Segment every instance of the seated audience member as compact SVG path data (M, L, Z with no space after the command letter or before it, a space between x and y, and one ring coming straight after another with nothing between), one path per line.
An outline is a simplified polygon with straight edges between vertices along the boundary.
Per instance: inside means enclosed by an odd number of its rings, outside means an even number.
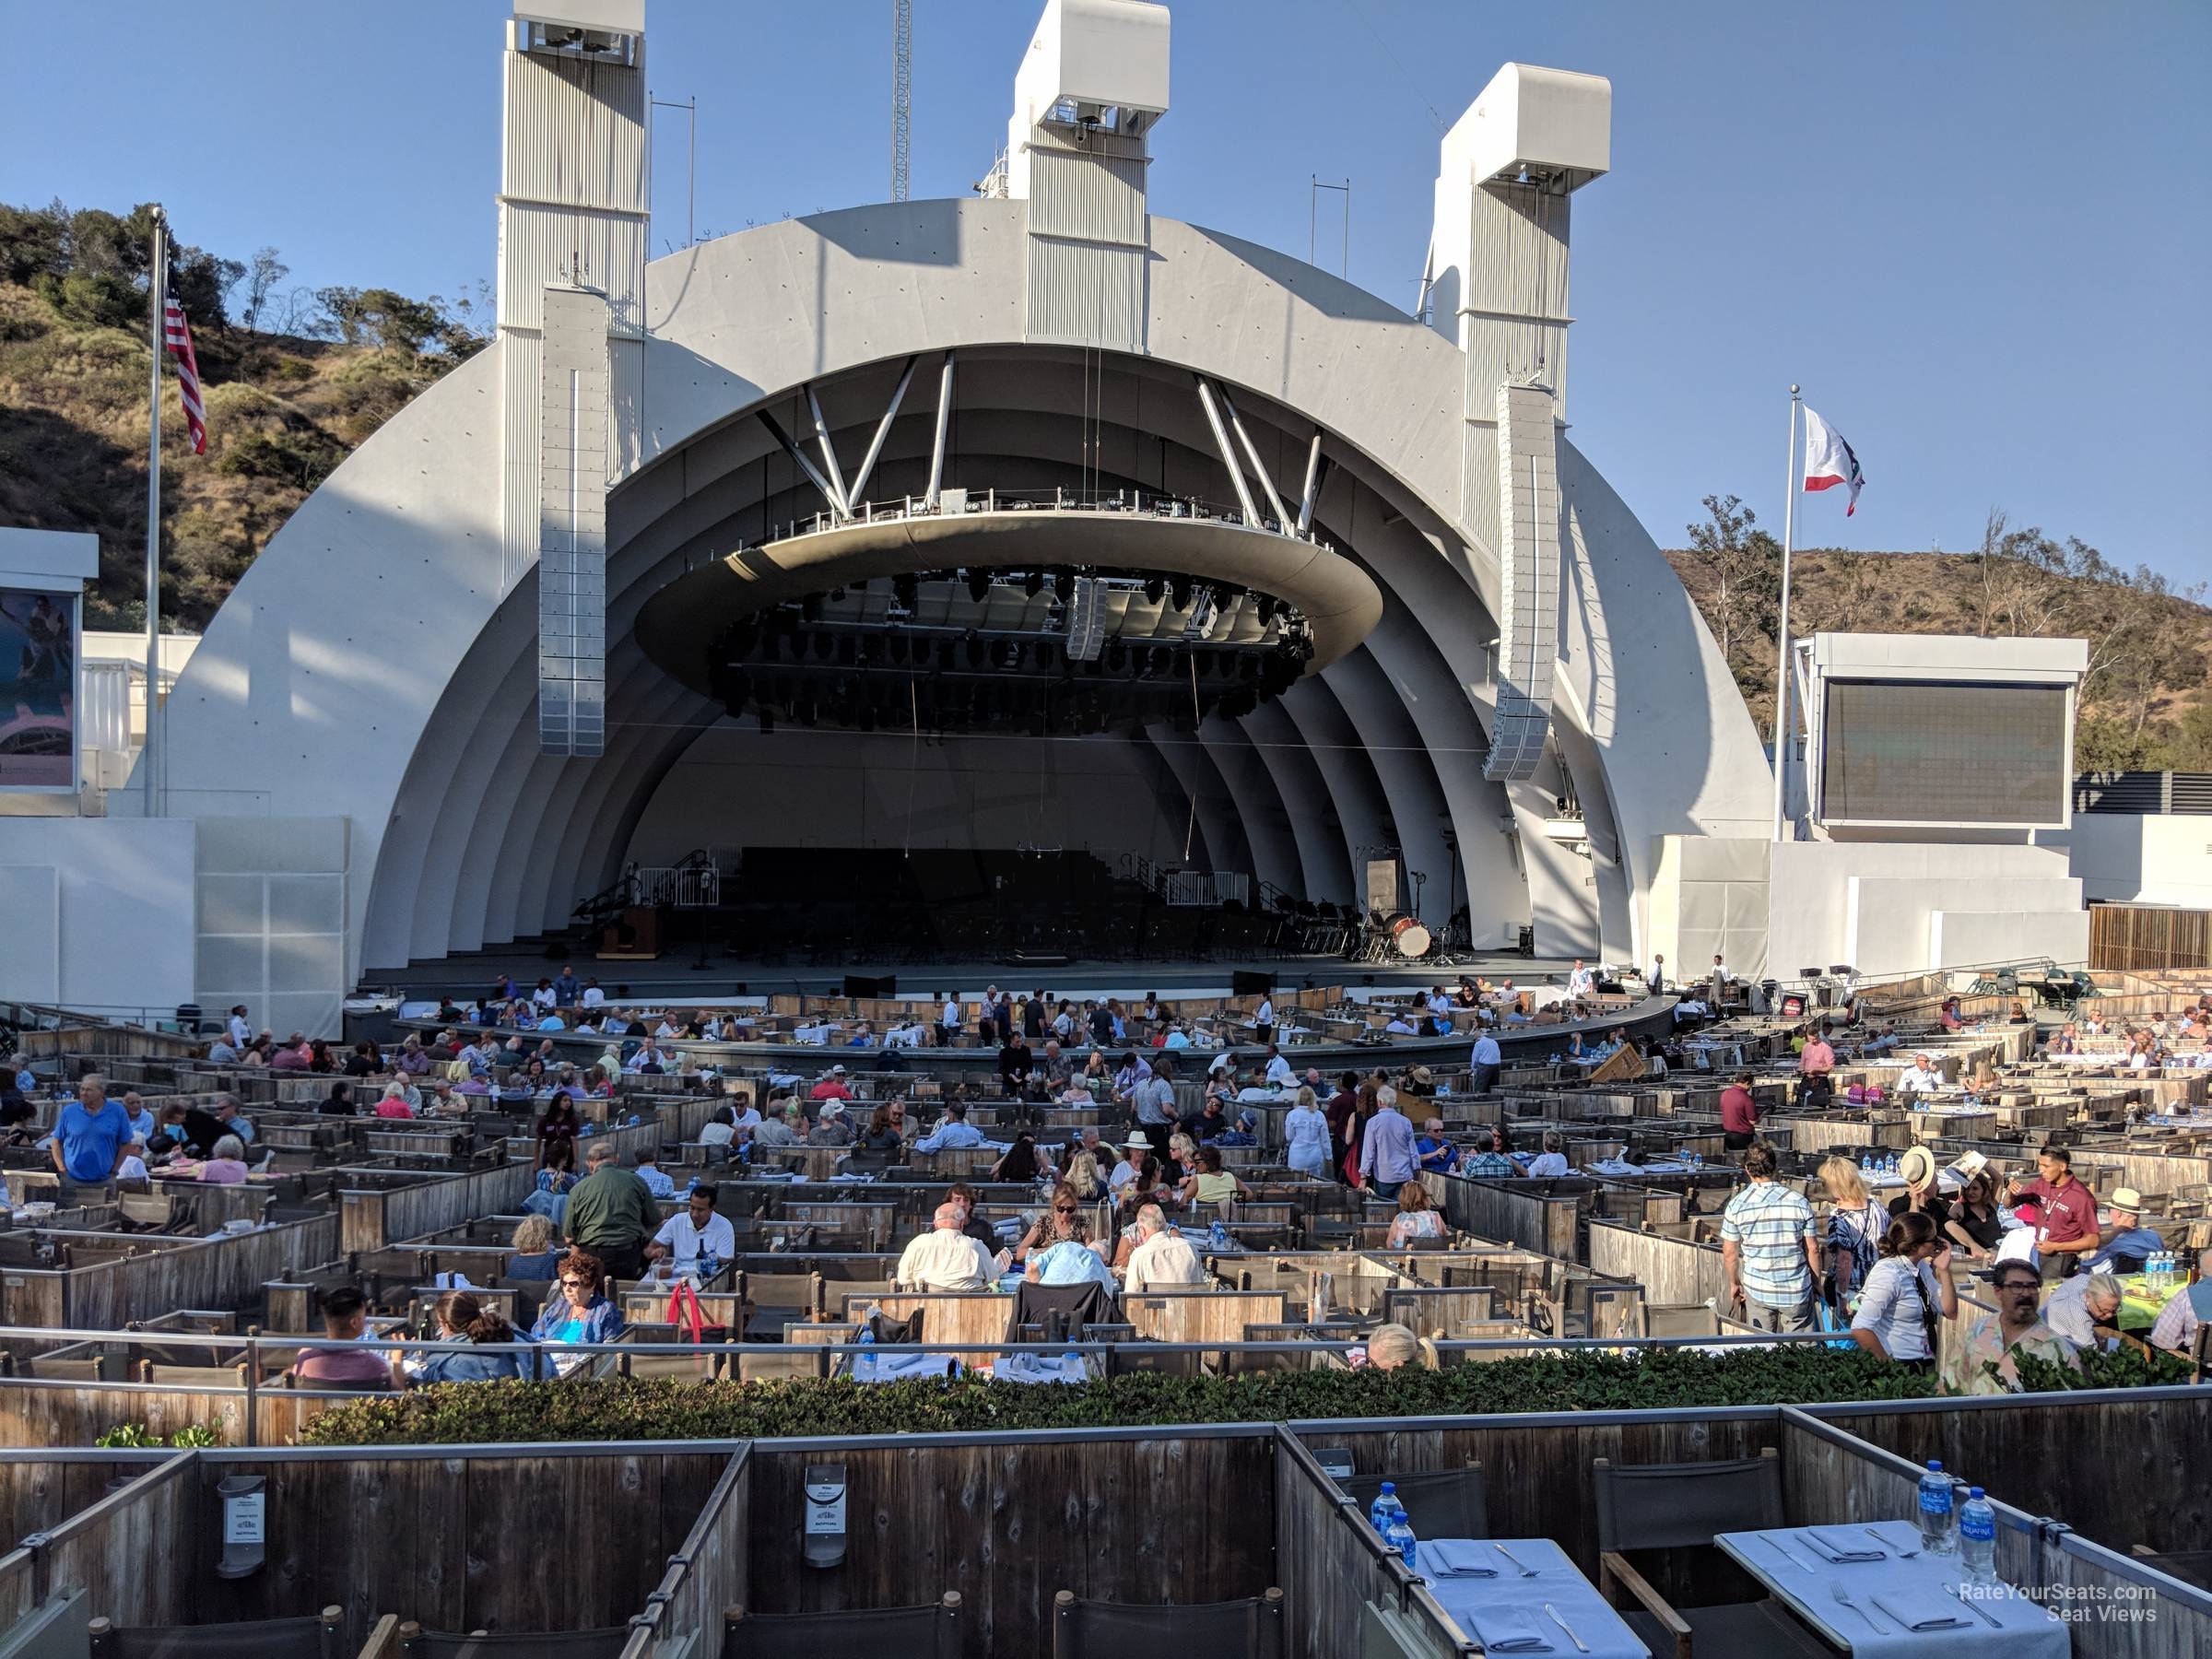
M1985 1171L1967 1178L1943 1228L1947 1237L1971 1260L1990 1260L2001 1241L2005 1229L1995 1201L1994 1182Z
M1068 1230L1033 1253L1027 1265L1026 1276L1030 1280L1049 1287L1097 1283L1111 1290L1117 1288L1112 1271L1100 1249L1092 1242L1088 1226L1077 1218Z
M659 1167L658 1155L652 1147L640 1149L636 1157L636 1174L654 1198L673 1197L677 1188L671 1176Z
M967 1123L967 1104L956 1100L947 1104L944 1116L931 1134L915 1141L914 1151L926 1154L945 1150L973 1147L982 1145L983 1137L980 1130Z
M2117 1187L2110 1196L2111 1230L2103 1234L2103 1242L2096 1253L2082 1261L2083 1271L2124 1276L2141 1273L2149 1255L2165 1251L2166 1245L2158 1232L2141 1225L2142 1199L2134 1188Z
M902 1121L895 1121L894 1107L899 1108L899 1118L902 1120L903 1109L898 1102L888 1102L876 1107L864 1132L855 1143L856 1149L877 1154L889 1154L900 1151L904 1144Z
M903 1252L893 1276L897 1283L932 1291L963 1291L985 1288L995 1280L998 1270L994 1257L985 1245L963 1232L967 1218L966 1207L956 1202L946 1202L934 1212L932 1230L912 1240Z
M561 1345L611 1342L620 1335L625 1324L619 1307L603 1293L607 1273L598 1256L581 1249L571 1249L559 1260L556 1283L559 1294L549 1295L529 1335L532 1341Z
M735 1112L732 1107L726 1104L716 1107L700 1131L699 1138L701 1145L715 1146L728 1146L735 1139Z
M1030 1227L1013 1250L1013 1260L1026 1264L1032 1254L1065 1239L1074 1238L1080 1230L1081 1200L1071 1183L1063 1181L1053 1191L1050 1206Z
M1559 1130L1545 1130L1541 1138L1542 1151L1529 1164L1528 1174L1533 1177L1552 1177L1568 1175L1571 1171L1563 1151L1564 1138Z
M810 1099L816 1101L833 1100L849 1100L853 1097L845 1081L846 1068L842 1064L832 1065L828 1073L813 1086L810 1091Z
M325 1292L320 1300L320 1312L327 1336L348 1347L312 1346L304 1349L288 1372L297 1387L384 1391L394 1387L391 1366L385 1356L362 1343L367 1322L367 1300L358 1288L342 1284Z
M733 1222L716 1212L717 1188L702 1183L688 1193L685 1208L667 1218L644 1252L649 1260L669 1259L678 1275L709 1272L708 1262L717 1265L731 1260L736 1253Z
M503 1351L477 1352L458 1348L447 1351L395 1357L391 1363L392 1386L396 1389L448 1382L466 1382L518 1379L524 1373L515 1353ZM478 1345L509 1344L520 1339L511 1324L497 1310L485 1307L467 1290L452 1290L440 1298L433 1309L440 1339Z
M803 1111L794 1100L785 1102L781 1112L773 1113L749 1132L750 1144L764 1148L786 1148L805 1144L806 1135Z
M1026 1130L1017 1135L1012 1145L991 1168L990 1181L1033 1184L1049 1167L1041 1157L1032 1135Z
M145 1159L147 1142L135 1134L124 1145L122 1160L116 1168L114 1178L117 1182L142 1187L150 1183L150 1172Z
M1518 1178L1522 1171L1510 1154L1504 1130L1501 1125L1492 1124L1489 1129L1489 1142L1487 1147L1468 1154L1462 1161L1459 1173L1470 1177L1499 1178Z
M1197 1150L1198 1169L1182 1182L1180 1195L1183 1205L1217 1206L1238 1200L1249 1201L1253 1196L1251 1189L1237 1176L1225 1171L1220 1148L1211 1146L1202 1146Z
M2106 1339L2117 1335L2114 1324L2124 1291L2118 1279L2107 1273L2080 1273L2061 1282L2052 1292L2043 1309L2043 1320L2053 1330L2082 1350L2100 1347Z
M1386 1241L1388 1249L1401 1248L1413 1239L1441 1239L1446 1232L1443 1218L1437 1210L1423 1183L1418 1180L1403 1182L1398 1194L1399 1212L1392 1220Z
M1100 1169L1097 1153L1086 1149L1077 1151L1068 1159L1065 1180L1081 1202L1093 1202L1105 1194L1107 1182Z
M819 1115L807 1135L807 1144L814 1146L841 1147L852 1146L855 1136L846 1103L838 1100L830 1100L822 1104Z
M1433 1342L1418 1337L1406 1326L1393 1323L1379 1325L1369 1335L1366 1346L1366 1366L1380 1371L1389 1371L1411 1365L1424 1369L1437 1370L1440 1362Z
M553 1222L544 1214L528 1214L516 1227L511 1240L512 1252L502 1270L504 1277L519 1280L549 1281L555 1278L561 1252Z
M1456 1169L1458 1161L1457 1147L1444 1136L1443 1124L1440 1118L1430 1117L1426 1120L1423 1134L1415 1141L1419 1168L1424 1172L1451 1172Z
M411 1119L416 1115L406 1098L406 1086L403 1079L395 1077L384 1086L383 1091L374 1109L374 1115L381 1119Z
M246 1182L249 1171L244 1158L244 1146L236 1135L226 1135L217 1138L212 1157L201 1165L197 1178L204 1182L220 1184L238 1184Z
M1959 1340L1947 1344L1943 1365L1943 1383L1947 1393L1984 1395L2018 1392L2020 1384L2015 1359L2016 1353L2079 1371L2077 1349L2042 1321L2039 1307L2041 1281L2038 1268L2025 1261L1999 1261L1993 1271L1992 1291L1997 1311L1971 1321Z
M1127 1254L1124 1270L1124 1288L1127 1294L1140 1294L1149 1289L1204 1284L1206 1277L1195 1250L1180 1233L1169 1228L1163 1212L1157 1204L1147 1203L1138 1207L1135 1219L1135 1242Z
M317 1108L319 1114L348 1117L359 1114L359 1107L354 1096L353 1085L346 1081L338 1081L332 1084L331 1093Z
M2194 1274L2188 1287L2170 1300L2151 1329L2150 1346L2189 1357L2201 1328L2212 1323L2212 1247L2198 1252Z

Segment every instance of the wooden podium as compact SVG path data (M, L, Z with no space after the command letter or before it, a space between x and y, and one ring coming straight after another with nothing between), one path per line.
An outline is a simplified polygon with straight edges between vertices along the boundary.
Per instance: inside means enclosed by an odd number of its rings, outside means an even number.
M618 920L605 926L595 958L600 960L652 960L661 955L662 909L650 906L626 907Z

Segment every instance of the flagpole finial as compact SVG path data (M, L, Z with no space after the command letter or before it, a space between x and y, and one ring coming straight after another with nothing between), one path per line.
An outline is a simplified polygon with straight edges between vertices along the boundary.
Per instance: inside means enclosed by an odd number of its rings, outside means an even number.
M1792 383L1790 387L1790 393L1794 398L1800 394L1800 386L1796 383Z

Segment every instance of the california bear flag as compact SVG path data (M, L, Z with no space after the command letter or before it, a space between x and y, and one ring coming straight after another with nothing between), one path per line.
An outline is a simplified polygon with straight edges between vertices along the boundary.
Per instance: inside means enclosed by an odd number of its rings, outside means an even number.
M1808 406L1804 409L1806 423L1805 491L1818 491L1841 485L1848 486L1847 517L1855 512L1855 503L1865 480L1854 452L1845 440Z

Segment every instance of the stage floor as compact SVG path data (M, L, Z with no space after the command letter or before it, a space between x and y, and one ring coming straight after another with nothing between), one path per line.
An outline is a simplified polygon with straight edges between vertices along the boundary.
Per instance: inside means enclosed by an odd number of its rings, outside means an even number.
M833 994L842 990L844 975L896 979L898 995L923 996L947 992L972 1000L992 985L1018 993L1041 988L1056 996L1141 1000L1148 991L1172 1001L1174 995L1229 994L1235 971L1265 972L1285 991L1324 985L1396 988L1453 982L1463 974L1528 984L1565 979L1571 960L1526 957L1504 950L1466 957L1449 968L1414 960L1398 967L1348 961L1339 957L1289 957L1252 961L1125 962L1080 959L1051 964L989 959L920 965L858 959L839 965L771 964L715 953L700 967L685 952L669 952L652 961L602 961L581 950L567 958L580 982L596 978L610 1000L680 1005L688 1000L778 994ZM560 962L537 947L423 961L400 971L373 971L363 975L363 989L397 988L409 1001L453 994L477 996L504 973L524 989L559 972Z

